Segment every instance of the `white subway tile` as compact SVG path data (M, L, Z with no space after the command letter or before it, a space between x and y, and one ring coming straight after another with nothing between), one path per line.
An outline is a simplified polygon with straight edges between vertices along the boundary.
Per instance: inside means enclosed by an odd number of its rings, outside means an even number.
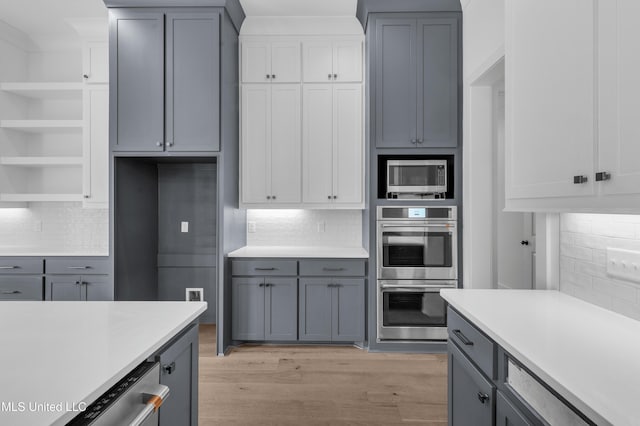
M593 277L589 275L582 274L574 272L561 270L561 281L565 283L565 281L580 287L591 289L592 287Z
M560 233L560 243L570 245L574 245L575 237L576 234L570 232L566 232L564 231Z
M593 277L599 277L603 278L607 277L606 270L606 265L599 265L591 262L587 262L579 260L576 260L574 266L574 272L581 274L586 275Z
M607 255L606 254L606 250L595 250L594 248L593 253L593 263L597 264L598 265L606 265L606 259Z
M608 238L603 236L599 236L590 234L575 234L573 245L578 246L590 248L602 248L606 247L606 245Z
M592 226L591 222L587 221L579 220L573 220L567 217L567 215L563 215L561 219L561 231L571 232L578 233L592 233Z
M626 238L631 239L635 238L635 227L633 224L621 222L612 222L603 220L603 221L594 222L592 225L592 230L593 234L597 235L620 238Z
M576 260L572 258L565 256L561 255L560 258L560 269L565 271L572 272L576 269L574 269L576 261Z
M593 257L593 250L589 248L581 247L574 246L565 244L561 244L561 248L560 253L563 255L577 259L592 261Z
M608 278L593 278L593 288L595 292L606 294L616 299L628 301L633 303L637 301L638 289L634 285L625 283Z

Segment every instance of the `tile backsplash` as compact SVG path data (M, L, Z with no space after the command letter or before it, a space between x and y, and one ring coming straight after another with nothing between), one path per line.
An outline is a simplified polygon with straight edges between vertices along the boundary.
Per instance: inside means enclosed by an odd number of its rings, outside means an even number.
M281 246L321 246L362 247L362 210L247 210L248 229L255 222L255 232L247 231L247 245L260 246L274 245Z
M0 209L0 255L49 253L54 254L82 253L89 254L108 254L109 248L109 224L108 209L83 209L81 203L30 203L28 208Z
M560 232L560 290L571 295L635 319L640 320L640 283L613 278L606 273L607 248L612 248L636 251L640 251L640 215L565 214L561 214Z

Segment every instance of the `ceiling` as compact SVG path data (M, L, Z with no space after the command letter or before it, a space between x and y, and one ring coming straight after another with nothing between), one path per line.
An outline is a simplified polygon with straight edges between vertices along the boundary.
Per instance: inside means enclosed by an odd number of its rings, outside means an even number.
M77 33L65 20L69 18L107 18L107 9L102 0L0 0L0 20L23 32L34 40L52 37L59 38L77 37Z
M355 16L357 4L357 0L239 0L245 12L248 17L255 16Z

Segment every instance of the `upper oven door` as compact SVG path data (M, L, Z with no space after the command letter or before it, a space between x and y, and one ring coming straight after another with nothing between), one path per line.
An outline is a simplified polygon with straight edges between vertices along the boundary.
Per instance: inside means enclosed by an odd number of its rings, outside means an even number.
M446 279L453 280L457 279L457 232L455 223L426 224L422 222L389 223L378 222L378 248L377 252L378 272L378 279Z

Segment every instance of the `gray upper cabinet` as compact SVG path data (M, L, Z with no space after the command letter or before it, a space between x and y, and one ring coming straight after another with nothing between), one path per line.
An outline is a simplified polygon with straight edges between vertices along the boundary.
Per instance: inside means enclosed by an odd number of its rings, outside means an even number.
M219 151L220 125L220 14L216 11L195 13L191 12L172 12L111 9L110 28L110 136L112 151L160 152L164 151L189 152Z
M454 147L458 146L459 112L459 20L455 17L435 17L426 19L392 18L379 18L375 20L375 54L372 68L375 74L374 83L375 139L377 148L399 148Z

